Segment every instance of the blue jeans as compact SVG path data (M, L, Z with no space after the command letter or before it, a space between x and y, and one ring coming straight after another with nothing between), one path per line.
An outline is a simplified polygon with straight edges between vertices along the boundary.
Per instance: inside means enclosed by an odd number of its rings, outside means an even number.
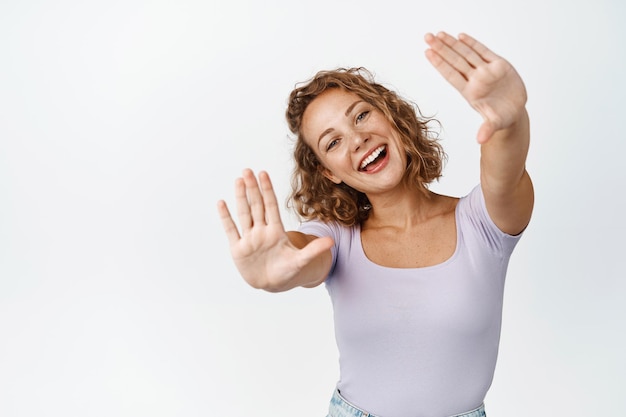
M334 394L331 400L327 417L376 417L376 416L358 408L350 403L341 396L338 390L335 390ZM474 410L461 414L450 417L486 417L484 405L482 405Z

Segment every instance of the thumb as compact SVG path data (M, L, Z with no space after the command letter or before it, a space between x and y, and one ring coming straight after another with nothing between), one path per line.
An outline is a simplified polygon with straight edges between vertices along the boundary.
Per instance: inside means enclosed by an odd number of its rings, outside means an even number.
M317 257L326 251L330 250L334 244L334 240L330 237L320 237L315 239L310 242L302 249L301 254L305 261L309 261Z
M494 134L496 130L494 126L491 121L485 120L480 127L477 134L477 142L482 145L491 139Z

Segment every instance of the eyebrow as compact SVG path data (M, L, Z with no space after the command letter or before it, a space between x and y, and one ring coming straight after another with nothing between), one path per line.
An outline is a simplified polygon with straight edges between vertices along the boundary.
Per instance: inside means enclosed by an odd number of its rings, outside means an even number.
M345 112L345 116L348 117L351 112L352 112L356 105L364 101L365 100L357 100L348 107ZM319 136L318 141L318 145L319 147L319 143L324 136L330 133L335 129L333 128L328 128Z

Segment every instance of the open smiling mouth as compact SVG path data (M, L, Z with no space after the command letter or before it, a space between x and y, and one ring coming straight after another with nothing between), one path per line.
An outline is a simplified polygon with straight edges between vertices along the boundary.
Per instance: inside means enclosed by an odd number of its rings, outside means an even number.
M387 155L387 149L385 145L382 145L375 150L366 158L362 161L358 171L368 171L374 168L377 164L379 162Z

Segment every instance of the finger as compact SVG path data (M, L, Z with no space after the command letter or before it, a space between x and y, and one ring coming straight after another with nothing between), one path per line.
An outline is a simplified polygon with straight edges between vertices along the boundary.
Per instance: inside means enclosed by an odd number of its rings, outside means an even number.
M269 175L265 172L259 172L259 180L263 196L265 206L265 210L266 220L268 224L272 224L277 225L282 227L282 221L281 221L279 208L277 200Z
M459 40L463 43L469 47L474 51L486 62L491 62L499 58L499 56L493 52L484 45L469 35L462 33L459 36Z
M425 40L434 52L453 69L459 73L466 80L473 69L474 69L467 60L449 45L444 42L439 36L435 36L429 33L430 34L425 35ZM452 43L449 39L448 41Z
M243 178L238 178L235 182L235 198L237 210L237 217L238 217L240 226L244 235L250 230L253 224L250 209L249 203L246 191L246 187Z
M431 49L425 51L426 57L439 73L454 87L458 90L462 91L467 83L467 81L463 75L462 75L451 66L447 62L441 58L441 56Z
M243 180L245 184L252 220L252 226L265 224L265 212L263 198L256 178L250 168L243 171Z
M473 68L476 68L486 62L477 52L473 50L470 46L456 38L450 35L445 32L439 32L436 37L441 40L445 44L457 53L464 60Z
M219 200L217 204L218 213L222 222L222 224L228 240L231 245L237 242L240 238L239 232L234 222L226 204L223 200Z

